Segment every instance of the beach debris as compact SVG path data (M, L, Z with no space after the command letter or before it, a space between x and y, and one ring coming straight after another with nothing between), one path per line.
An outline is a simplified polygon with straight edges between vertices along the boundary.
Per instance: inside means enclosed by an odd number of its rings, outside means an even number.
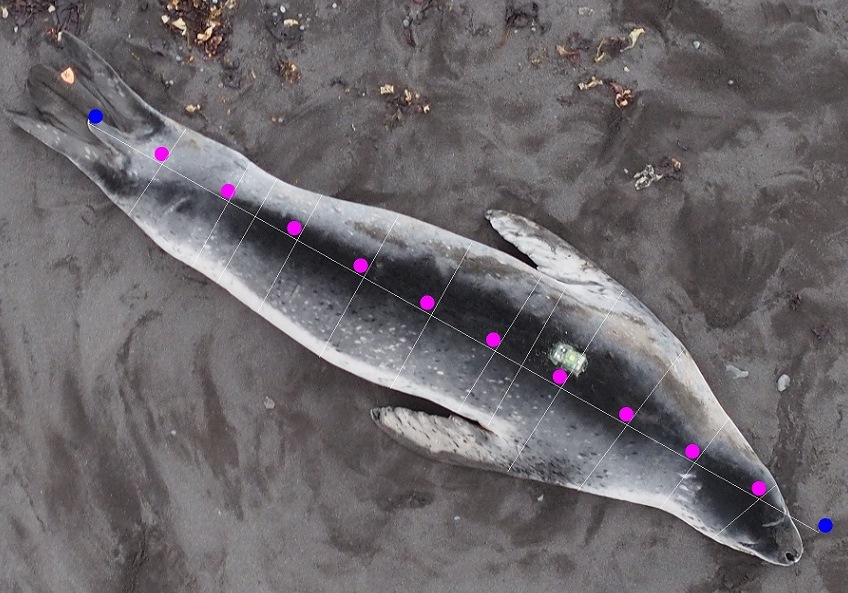
M499 47L505 45L511 31L525 28L529 26L534 32L538 23L537 21L539 13L539 4L536 2L530 2L522 4L516 6L514 1L508 0L506 4L505 15L505 26L504 33L499 43Z
M75 34L79 32L80 14L83 6L83 0L5 0L0 9L0 16L4 19L12 18L15 24L15 32L21 27L28 25L36 18L43 15L50 23L47 28L47 33L56 38L61 31L68 31Z
M618 37L612 36L604 38L598 46L594 60L596 63L608 56L612 59L624 51L632 49L641 35L645 33L644 28L635 28L626 37Z
M199 103L195 104L190 104L186 105L184 109L185 109L186 113L192 115L200 112L202 107Z
M292 15L287 15L284 6L280 6L279 10L275 9L268 13L265 20L266 27L275 40L286 43L286 49L291 49L303 42L305 28L306 30L305 21L302 14Z
M593 75L589 81L577 83L580 90L588 90L599 86L608 85L614 93L614 103L619 109L623 109L633 104L637 98L637 94L631 89L624 86L612 79L600 79Z
M726 369L731 375L733 379L741 379L749 377L749 371L741 369L731 364L727 364Z
M539 502L542 502L544 499L544 494L542 494L538 496L536 500Z
M266 396L264 399L264 406L267 410L271 410L275 408L275 403L270 397Z
M389 110L389 120L387 124L391 127L400 123L407 114L413 113L426 114L430 112L431 107L428 99L420 93L409 88L402 89L394 84L384 84L379 86L379 92L381 96L385 97L386 104Z
M824 323L820 325L812 328L811 327L811 331L818 340L821 340L831 335L831 330L827 324Z
M665 178L673 179L678 181L682 179L682 163L677 159L670 157L663 157L656 165L650 164L646 165L644 169L636 173L633 177L635 181L634 185L636 190L645 189L655 182Z
M537 2L529 2L516 6L514 2L508 1L506 5L505 23L507 28L520 29L529 26L535 25L539 14L539 6Z
M278 70L284 81L289 84L295 84L299 82L301 78L301 72L297 65L292 61L288 59L281 59L278 63Z
M591 39L584 38L577 32L572 32L568 37L565 45L557 45L556 50L560 56L564 57L575 67L579 66L581 59L580 52L590 50L592 43Z
M595 87L604 85L606 83L601 79L599 79L593 75L590 80L586 82L582 82L578 83L579 90L587 90Z
M543 47L534 49L530 48L528 50L528 62L533 66L538 68L542 63L547 56L548 55L547 48Z
M779 392L785 391L789 386L791 382L791 378L786 374L782 374L777 381L777 388Z
M232 29L227 18L236 7L236 0L219 0L215 2L200 2L196 0L167 0L164 7L165 11L160 18L161 22L169 29L178 33L187 40L188 44L201 48L208 57L213 57L225 49L226 37Z
M610 81L609 83L612 88L615 95L614 103L619 109L623 109L631 104L636 98L634 91L632 89L626 88L614 81Z
M590 16L594 14L594 9L590 7L586 6L581 6L583 7L578 7L578 15L581 16Z
M576 50L569 49L561 45L557 45L556 48L557 53L562 57L564 57L568 60L571 65L576 67L580 65L580 52Z
M700 49L702 44L701 43L699 40L694 40L692 43L693 47L697 50Z

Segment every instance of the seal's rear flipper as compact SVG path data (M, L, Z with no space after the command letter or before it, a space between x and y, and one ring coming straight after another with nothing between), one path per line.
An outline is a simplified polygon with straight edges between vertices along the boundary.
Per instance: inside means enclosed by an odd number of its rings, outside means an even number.
M63 48L70 64L62 74L43 65L36 65L31 68L26 84L38 114L33 117L8 111L9 118L17 125L50 147L66 156L93 180L103 187L111 181L103 176L121 169L119 162L126 158L137 158L129 146L136 146L167 128L168 120L156 112L122 81L114 70L94 51L71 34L62 33ZM95 130L87 120L91 109L99 109L105 117Z
M403 408L384 407L370 410L372 419L395 440L416 452L437 461L503 473L507 472L518 454L519 446L516 442L508 441L493 433L458 416L443 417ZM510 473L525 475L523 468L514 467Z

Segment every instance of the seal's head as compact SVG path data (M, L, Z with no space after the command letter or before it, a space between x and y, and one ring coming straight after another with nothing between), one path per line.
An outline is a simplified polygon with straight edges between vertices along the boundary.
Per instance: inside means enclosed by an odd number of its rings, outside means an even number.
M738 455L731 462L729 457L723 454L721 446L705 452L691 472L684 476L685 488L675 495L676 514L696 529L713 539L734 549L754 555L776 565L788 566L798 562L803 552L803 543L781 493L769 471L758 461L745 460L741 465ZM748 488L741 488L739 484L747 484ZM765 484L765 494L760 490Z

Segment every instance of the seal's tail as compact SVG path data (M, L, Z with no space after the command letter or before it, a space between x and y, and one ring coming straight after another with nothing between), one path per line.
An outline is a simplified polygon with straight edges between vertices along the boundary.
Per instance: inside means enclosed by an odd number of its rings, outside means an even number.
M8 115L16 125L67 157L98 184L109 183L104 177L107 168L114 171L116 165L129 156L129 147L160 133L167 125L166 119L147 104L121 80L115 71L93 50L71 34L62 32L63 51L71 64L60 73L40 64L32 67L27 80L27 87L37 112L35 116L9 111ZM88 118L91 109L99 109L104 116L96 131L89 123Z

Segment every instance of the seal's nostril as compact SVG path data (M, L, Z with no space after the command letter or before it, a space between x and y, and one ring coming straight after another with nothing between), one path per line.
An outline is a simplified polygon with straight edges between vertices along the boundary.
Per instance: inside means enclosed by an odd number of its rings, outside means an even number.
M785 555L787 561L791 563L794 562L796 557L795 556L793 553L787 552Z

